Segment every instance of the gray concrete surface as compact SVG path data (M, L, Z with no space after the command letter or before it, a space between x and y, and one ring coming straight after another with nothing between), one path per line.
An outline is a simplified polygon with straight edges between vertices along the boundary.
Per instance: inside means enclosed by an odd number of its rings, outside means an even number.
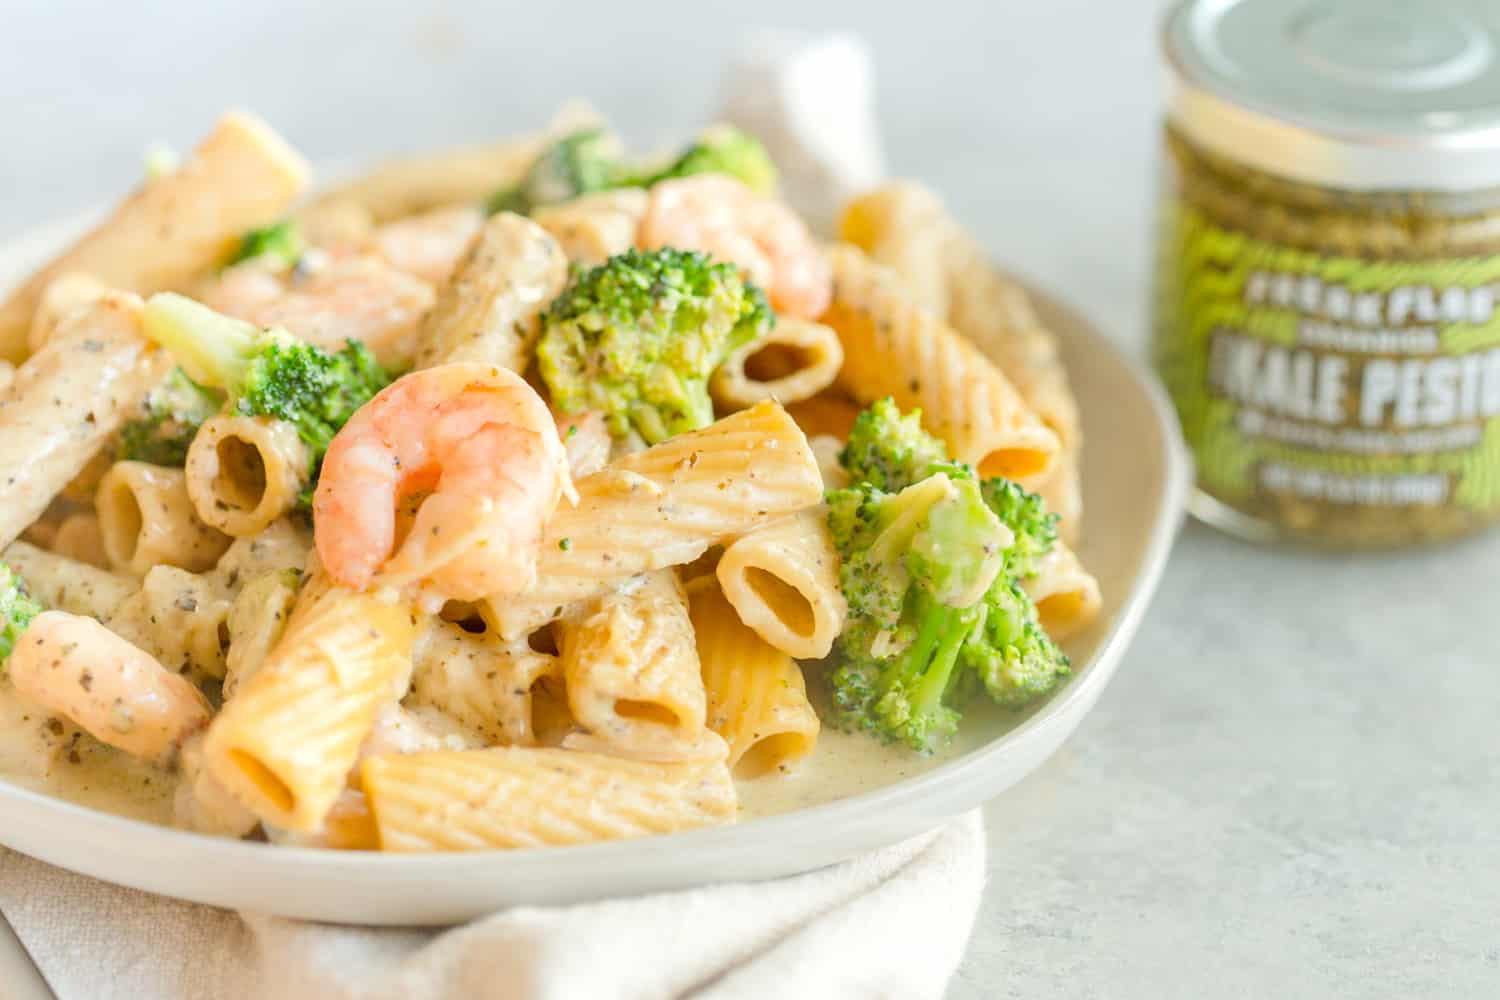
M1153 610L1111 689L1068 747L1041 772L990 806L990 887L952 997L1484 997L1500 995L1500 536L1427 553L1356 559L1259 550L1191 526L1182 537ZM697 4L320 3L94 5L7 3L0 37L1 237L101 198L134 176L147 139L185 143L227 102L259 109L316 159L358 157L505 132L541 119L563 97L589 94L638 141L670 137L712 111L720 63L742 32L757 25L858 30L873 42L878 62L881 115L893 168L934 182L1001 258L1070 297L1121 342L1142 344L1159 83L1153 43L1158 0L1070 0L908 4L767 2L731 10Z

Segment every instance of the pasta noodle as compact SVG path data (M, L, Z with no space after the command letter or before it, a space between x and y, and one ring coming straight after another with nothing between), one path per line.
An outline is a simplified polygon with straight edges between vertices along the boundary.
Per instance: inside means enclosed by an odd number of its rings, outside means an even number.
M305 186L307 169L301 158L261 121L239 112L224 115L209 135L176 171L147 182L118 206L112 216L17 288L0 306L0 357L18 360L24 355L33 314L44 292L56 277L73 272L90 274L113 287L144 294L179 287L221 262L246 230L274 221L285 211Z
M106 446L95 453L78 474L73 477L62 489L58 495L61 499L83 506L93 506L100 482L117 461L111 447Z
M947 442L955 459L974 465L984 476L1003 476L1030 484L1041 480L1050 472L1060 448L1057 437L1026 405L1004 374L972 345L918 305L895 276L852 247L842 245L831 250L835 276L834 300L822 320L838 332L846 355L840 383L865 404L890 395L902 409L922 408L924 426Z
M726 547L715 574L726 598L735 609L741 620L771 646L800 659L816 659L827 655L844 625L847 607L839 582L838 559L828 531L826 510L821 505L771 523L733 541Z
M319 574L305 585L286 630L266 662L242 684L212 723L205 748L207 765L215 778L265 822L304 833L317 830L336 799L379 710L401 697L409 678L416 617L410 607L336 587Z
M574 719L593 746L624 755L672 761L700 755L706 708L704 688L685 595L673 571L660 569L600 599L574 621L559 622L555 628L569 706Z
M42 549L23 541L16 541L3 551L3 561L26 581L34 597L46 607L107 621L138 587L137 581L82 562L68 556Z
M567 259L554 239L530 219L510 213L499 213L483 226L423 323L415 366L419 368L460 361L478 361L522 372L530 360L540 313L562 289L568 274Z
M1054 639L1061 640L1076 634L1089 626L1097 617L1102 607L1102 597L1098 581L1083 568L1076 555L1066 544L1059 542L1042 560L1036 574L1023 582L1023 587L1035 603L1041 625Z
M362 785L374 815L381 849L389 851L447 851L577 844L671 832L729 821L735 815L736 795L727 767L720 760L665 764L548 748L499 747L481 750L379 756L366 759L361 768Z
M228 644L227 623L232 597L214 576L191 573L175 567L163 565L149 570L141 581L140 589L119 606L108 622L109 626L174 670L207 678L221 678L225 671L225 652Z
M51 280L42 292L30 325L28 336L28 348L33 353L39 350L59 327L75 314L88 308L111 291L110 286L91 274L77 273L64 273Z
M836 391L828 391L806 399L789 404L786 409L808 437L825 436L836 438L841 442L846 440L861 409L857 403Z
M435 707L494 744L528 745L535 742L533 697L539 681L560 671L555 657L533 650L524 639L508 644L489 634L473 634L452 623L436 619L430 621L416 643L409 705Z
M295 507L311 473L311 455L292 424L271 418L224 414L210 418L201 426L188 451L185 468L187 494L201 522L235 538L253 536Z
M737 777L753 778L777 771L784 771L813 752L820 729L819 719L808 699L802 671L789 655L769 644L741 621L714 578L704 577L689 583L688 594L708 706L707 724L728 743L728 763Z
M80 511L69 515L63 519L50 543L52 550L59 554L99 568L109 568L109 561L98 516L90 512Z
M1058 436L1062 449L1057 470L1037 487L1061 517L1064 537L1076 538L1081 509L1078 466L1082 437L1078 411L1059 355L1054 335L1040 322L1025 290L994 267L983 247L947 211L935 194L919 184L896 180L850 203L842 223L844 238L864 249L874 260L895 270L912 288L923 305L969 339L1006 374L1026 402Z
M778 404L764 402L700 430L687 433L620 460L575 484L580 500L573 506L561 505L548 524L532 588L515 598L487 598L480 607L488 622L504 637L521 636L560 616L568 606L604 593L615 582L653 570L692 562L711 545L745 533L774 518L819 502L822 494L821 478L804 436Z
M343 850L379 850L378 836L366 797L363 792L353 788L347 788L340 792L318 830L307 832L287 830L272 826L266 827L267 837L273 844Z
M8 544L41 515L51 501L87 464L162 376L168 359L148 345L139 330L140 299L129 295L111 294L72 318L43 349L18 368L16 378L0 400L0 468L6 471L0 482L0 545Z
M587 412L576 416L559 418L559 432L567 455L570 474L574 481L600 471L611 459L612 440L606 425L597 413Z
M203 733L195 733L184 742L179 757L180 780L174 796L173 809L175 823L183 828L202 833L238 838L250 834L258 824L256 816L229 793L203 765Z
M246 584L230 606L226 620L229 641L225 656L225 669L222 692L226 701L234 695L239 685L249 678L265 661L284 631L296 601L301 572L290 570L273 570L259 575Z
M648 196L645 190L637 188L622 189L586 194L568 201L538 207L531 214L532 219L555 238L569 261L588 267L596 266L613 256L626 252L634 246L637 229L646 212Z
M95 500L98 529L107 558L114 569L140 576L158 565L174 566L194 573L213 567L232 539L200 521L189 499L184 471L135 461L116 462L101 481Z
M792 317L782 317L766 335L730 354L712 376L711 389L715 402L724 409L739 409L771 398L787 404L812 398L833 384L843 363L843 350L837 334L828 326Z

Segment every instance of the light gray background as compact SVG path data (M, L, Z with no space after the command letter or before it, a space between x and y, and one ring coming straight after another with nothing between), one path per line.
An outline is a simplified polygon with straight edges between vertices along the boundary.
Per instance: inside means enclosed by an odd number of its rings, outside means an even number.
M1189 526L1141 635L1099 708L1054 762L989 808L990 886L953 997L1482 997L1500 992L1500 536L1426 553L1354 559L1258 550ZM566 96L589 95L639 142L675 136L713 111L721 62L743 32L757 26L859 30L874 44L882 120L893 170L932 181L1002 259L1065 294L1121 342L1143 345L1151 194L1160 90L1154 36L1158 0L924 0L920 3L765 1L720 11L715 3L354 3L118 4L0 3L0 238L106 197L134 180L147 139L186 145L226 103L255 108L317 161L361 157L514 131L539 121Z

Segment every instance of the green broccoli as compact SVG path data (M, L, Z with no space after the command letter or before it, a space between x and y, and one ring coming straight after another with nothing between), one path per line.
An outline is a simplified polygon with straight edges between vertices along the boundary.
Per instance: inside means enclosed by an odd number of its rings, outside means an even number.
M961 671L960 652L985 619L981 599L1001 570L1009 534L985 504L976 482L938 473L894 495L865 483L828 493L830 532L841 556L840 583L849 605L849 624L839 642L840 664L832 675L833 701L842 721L925 752L940 746L956 729L960 714L949 697Z
M982 627L971 634L960 653L961 662L981 680L985 691L993 701L1008 708L1019 709L1052 691L1071 671L1067 657L1039 624L1034 603L1016 581L1002 574L998 576L982 602L985 610Z
M544 314L537 356L541 375L550 390L553 404L567 414L589 409L601 410L613 434L621 437L634 428L649 444L712 423L713 412L708 390L708 378L727 354L768 330L774 320L761 289L745 281L736 265L713 262L702 253L665 248L653 251L627 251L594 268L580 271Z
M227 392L230 412L275 418L291 423L311 452L313 477L331 440L353 413L391 380L364 345L352 340L334 354L308 344L281 329L263 330L247 322L228 317L176 293L159 293L149 298L142 316L145 335L171 352L188 377L197 382Z
M981 487L986 503L1014 533L1015 541L1007 555L1006 575L1016 579L1024 579L1035 574L1041 559L1056 545L1058 516L1047 511L1043 499L1013 481L999 477L983 480Z
M118 458L136 460L163 466L179 467L183 466L188 448L202 423L220 411L224 402L221 395L194 382L177 366L143 401L143 415L130 420L121 428Z
M4 563L0 562L0 666L6 661L14 648L16 643L33 618L45 609L32 598L23 579Z
M849 620L838 644L838 664L829 677L837 721L928 752L954 732L964 698L980 687L998 704L1017 709L1051 691L1070 670L1067 658L1038 623L1035 606L1018 582L1031 574L1056 541L1056 519L1037 496L1002 478L980 481L970 465L949 461L944 443L921 429L919 412L903 416L892 401L882 399L859 416L840 459L855 485L828 493L830 531L841 558L841 585L849 605ZM955 506L936 505L923 515L909 498L947 495ZM893 528L899 524L911 529L909 536Z
M278 261L288 267L294 267L301 258L305 247L300 229L294 220L287 219L262 228L252 229L246 233L226 266L230 266L256 258L269 257Z
M935 466L948 462L948 454L944 442L925 431L921 425L921 411L916 409L904 417L891 397L887 397L874 403L859 414L852 427L845 447L840 455L840 462L854 482L867 482L881 490L897 492L928 476Z
M757 192L768 194L774 192L777 180L777 171L761 142L753 136L729 125L719 125L705 131L698 140L663 169L638 181L640 186L648 186L662 180L705 173L721 173L736 178Z
M621 186L625 172L619 158L618 142L602 128L588 128L572 132L554 141L542 151L519 182L492 195L486 206L491 215L505 210L526 215L539 206L568 200L583 194Z

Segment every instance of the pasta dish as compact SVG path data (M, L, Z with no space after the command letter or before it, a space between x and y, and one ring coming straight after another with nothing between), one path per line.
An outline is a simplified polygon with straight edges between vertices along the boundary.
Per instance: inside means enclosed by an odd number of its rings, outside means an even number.
M1068 681L1063 642L1099 615L1100 589L1078 560L1080 422L1054 342L1026 298L927 188L891 181L845 206L835 242L823 242L777 195L776 168L756 138L718 125L669 157L634 157L596 116L568 111L537 136L406 160L310 195L304 161L262 121L230 112L182 162L150 162L146 179L99 224L0 300L0 777L214 836L343 849L441 851L573 844L734 822L755 790L792 782L830 738L907 759L942 751L976 703L1023 710Z

